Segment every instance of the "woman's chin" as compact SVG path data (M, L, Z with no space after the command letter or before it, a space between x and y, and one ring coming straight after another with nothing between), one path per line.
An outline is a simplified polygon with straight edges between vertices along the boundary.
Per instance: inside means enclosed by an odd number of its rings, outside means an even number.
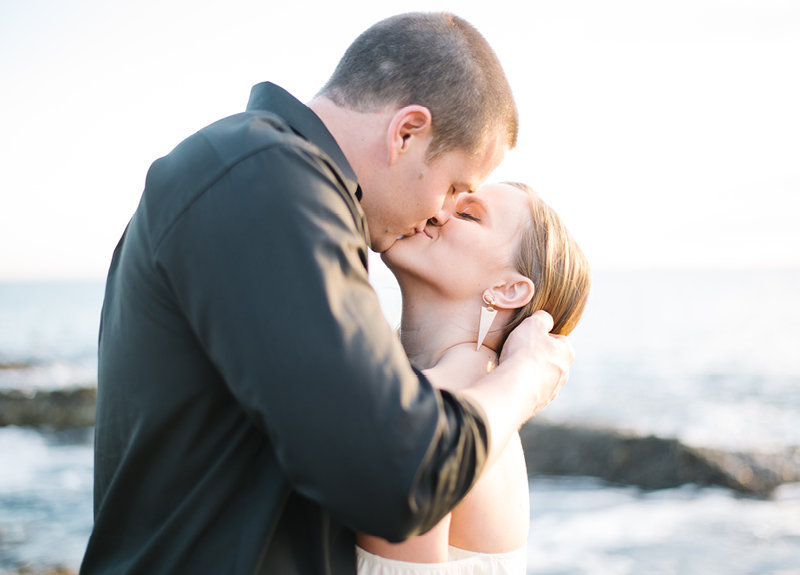
M420 270L420 262L418 257L416 258L407 253L403 254L399 253L406 250L397 250L392 253L390 253L394 248L380 255L382 260L386 266L400 283L405 282L413 282L415 277Z
M391 268L392 265L407 258L402 254L408 254L410 246L409 240L414 236L399 236L389 248L381 253L381 258L386 265Z

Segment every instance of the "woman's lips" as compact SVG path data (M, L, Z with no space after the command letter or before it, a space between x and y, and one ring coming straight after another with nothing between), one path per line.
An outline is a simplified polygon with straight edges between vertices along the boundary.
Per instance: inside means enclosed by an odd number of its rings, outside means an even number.
M415 229L411 232L405 235L401 236L400 236L396 239L399 240L406 238L412 237L418 234L425 234L429 239L433 239L432 237L425 228L421 229Z

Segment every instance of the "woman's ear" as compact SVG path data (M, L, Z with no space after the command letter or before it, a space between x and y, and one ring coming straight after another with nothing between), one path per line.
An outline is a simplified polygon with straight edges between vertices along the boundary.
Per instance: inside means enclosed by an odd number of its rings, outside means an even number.
M504 282L496 285L490 290L495 302L495 307L500 309L511 310L525 306L532 299L535 292L535 287L532 280L515 271L513 275Z
M389 165L393 165L401 155L407 154L418 146L423 146L425 154L432 135L432 115L427 107L416 105L412 105L401 108L397 111L390 121L387 135L388 139Z

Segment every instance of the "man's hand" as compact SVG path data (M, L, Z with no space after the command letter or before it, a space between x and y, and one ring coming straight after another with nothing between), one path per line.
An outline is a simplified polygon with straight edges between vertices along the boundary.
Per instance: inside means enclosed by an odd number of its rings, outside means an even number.
M553 326L553 319L547 312L539 310L514 329L507 339L503 348L500 360L501 365L512 368L522 380L531 384L527 415L525 421L552 401L567 381L570 366L574 359L574 350L566 336L549 334Z

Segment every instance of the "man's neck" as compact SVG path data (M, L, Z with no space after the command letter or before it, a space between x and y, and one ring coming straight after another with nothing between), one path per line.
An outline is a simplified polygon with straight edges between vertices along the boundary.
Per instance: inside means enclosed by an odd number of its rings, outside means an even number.
M381 139L385 136L391 113L387 112L363 113L347 108L338 106L331 100L323 96L319 96L308 102L307 106L319 117L338 144L354 171L359 181L365 179L370 171L379 164L384 165L388 160L388 154L381 152L386 149L387 143Z

